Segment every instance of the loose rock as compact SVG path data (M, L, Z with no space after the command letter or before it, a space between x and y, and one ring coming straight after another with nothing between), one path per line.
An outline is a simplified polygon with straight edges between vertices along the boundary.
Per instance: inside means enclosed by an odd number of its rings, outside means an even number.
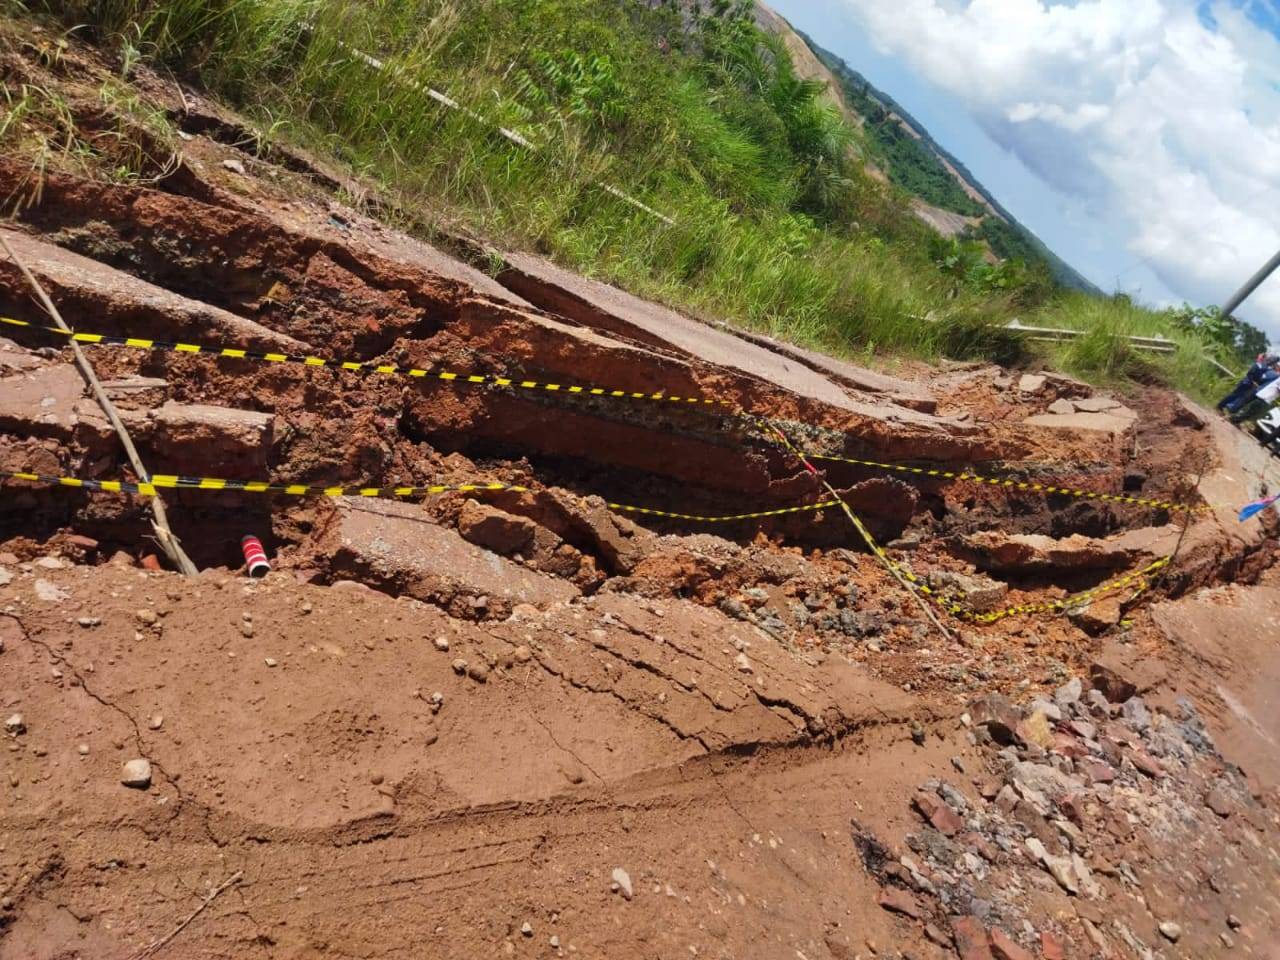
M1018 723L1015 729L1016 736L1025 743L1034 744L1044 750L1049 750L1053 745L1053 731L1047 715L1044 711L1037 710L1025 719Z
M143 758L127 761L123 766L121 782L124 786L136 789L147 789L151 785L152 771L150 762Z
M1182 928L1175 922L1171 921L1167 921L1159 924L1159 933L1171 942L1177 942L1182 936Z
M1133 697L1137 692L1136 685L1107 666L1101 663L1095 662L1091 667L1090 674L1093 688L1100 692L1110 703L1123 703Z
M878 901L879 905L888 911L901 914L917 920L922 918L924 914L918 901L909 892L897 887L886 887L881 890Z
M1042 931L1040 935L1040 946L1043 960L1065 960L1065 953L1061 942L1051 933L1047 931Z
M521 550L532 541L538 529L537 524L527 518L510 514L495 507L468 499L463 505L458 522L458 531L465 540L503 555L509 555Z
M1143 733L1150 729L1151 723L1149 712L1142 698L1134 696L1124 702L1121 708L1121 714L1133 729L1139 733Z
M1022 718L1021 712L1004 697L998 694L990 694L970 704L968 711L974 725L987 728L993 740L1002 745L1008 745L1014 742L1015 730Z
M611 879L625 900L631 901L633 895L633 890L630 876L626 870L620 867L617 867L612 870Z
M1205 797L1205 805L1217 815L1225 819L1231 816L1234 808L1227 794L1220 788L1213 788Z
M23 715L20 713L15 713L5 720L5 729L7 733L15 736L25 733L27 729Z
M52 603L60 603L66 600L70 594L45 579L36 579L33 585L36 596L42 601Z
M1014 941L1011 937L998 927L993 927L990 932L991 951L997 960L1035 960L1032 954Z
M961 960L992 960L992 955L988 945L988 938L983 924L975 916L952 918L951 925L956 947Z
M964 829L964 823L960 816L947 804L931 794L921 792L916 795L913 802L917 809L935 828L948 837L953 837Z

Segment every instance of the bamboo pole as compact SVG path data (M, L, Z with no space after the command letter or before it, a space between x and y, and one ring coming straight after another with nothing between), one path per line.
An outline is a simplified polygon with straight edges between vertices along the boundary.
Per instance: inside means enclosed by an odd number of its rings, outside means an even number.
M131 437L78 342L69 340L78 368L108 420L118 435L134 470L141 481L149 482L151 476L144 466ZM196 575L198 570L182 548L179 540L171 531L164 502L158 493L149 499L153 517L152 528L162 549L176 568L185 575ZM62 331L68 334L73 333L38 280L12 248L4 236L0 234L0 245L11 260L15 263L35 292L45 311Z

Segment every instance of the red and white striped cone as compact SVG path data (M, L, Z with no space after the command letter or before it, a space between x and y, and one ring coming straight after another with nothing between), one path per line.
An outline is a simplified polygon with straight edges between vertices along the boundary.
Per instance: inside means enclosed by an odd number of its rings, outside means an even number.
M261 542L258 538L252 535L245 535L241 541L242 550L247 566L248 576L255 578L265 576L271 569L265 552Z

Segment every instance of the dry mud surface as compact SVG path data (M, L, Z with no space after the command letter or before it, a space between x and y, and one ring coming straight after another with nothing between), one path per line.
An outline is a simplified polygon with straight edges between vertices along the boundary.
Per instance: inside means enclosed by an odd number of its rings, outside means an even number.
M185 133L151 176L120 184L67 164L34 175L29 157L0 157L5 238L79 331L388 366L390 373L166 350L95 346L88 353L150 469L158 474L348 488L344 497L165 489L175 530L202 573L189 579L164 569L143 497L6 479L0 487L0 792L0 958L698 957L821 960L1280 957L1277 659L1280 585L1273 568L1275 516L1241 526L1233 512L1280 480L1262 449L1188 400L1158 389L1114 397L1062 376L961 364L886 374L686 317L546 263L436 231L429 242L384 225L391 202L281 146L255 155L239 117L141 71L134 87ZM0 344L0 470L93 480L133 479L118 441L57 336L9 325ZM10 29L0 34L3 81L56 87L83 125L108 122L92 92L111 65L73 44L51 69ZM930 590L940 630L834 507L709 524L704 517L779 510L823 501L829 494L771 432L775 426L806 451L903 572ZM16 264L0 259L0 316L46 324ZM393 499L353 495L361 486L496 484L505 488ZM244 575L239 538L261 536L274 568L262 581Z

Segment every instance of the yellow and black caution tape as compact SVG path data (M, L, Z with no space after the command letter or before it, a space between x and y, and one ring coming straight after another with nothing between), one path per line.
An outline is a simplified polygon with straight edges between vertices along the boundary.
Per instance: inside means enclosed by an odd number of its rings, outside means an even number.
M304 496L389 498L411 498L432 496L450 492L531 492L529 487L502 483L476 483L378 487L356 486L327 486L232 480L220 478L154 474L147 482L111 480L90 480L22 472L0 473L0 478L89 490L155 496L160 489L176 489L239 492ZM822 510L837 505L833 501L754 512L716 516L685 514L611 502L606 505L616 511L700 522L720 523Z
M530 488L519 485L494 482L377 487L361 486L328 486L232 480L219 478L156 474L147 481L93 480L25 472L5 472L0 478L96 491L154 496L162 489L180 489L308 496L386 498L411 498L431 496L452 492L529 492ZM1009 616L1036 613L1060 613L1082 605L1101 595L1121 588L1135 581L1141 581L1140 592L1148 587L1145 576L1169 564L1170 558L1162 558L1137 571L1084 592L1059 600L1019 605L984 613L976 613L940 594L905 566L892 559L854 514L854 522L866 543L881 561L901 575L911 587L952 615L977 623L991 623ZM677 513L612 502L606 505L616 511L700 522L729 522L822 510L839 506L838 499L804 505L738 514L713 516Z
M1059 600L1025 604L981 614L968 614L965 618L981 623L989 623L1009 616L1039 613L1062 613L1081 607L1102 596L1124 588L1135 581L1139 582L1139 588L1135 594L1145 591L1149 585L1146 580L1146 576L1169 565L1171 559L1165 556L1140 569L1086 591Z
M907 568L888 557L881 548L875 547L884 560L893 565L912 586L951 615L979 624L989 624L1011 616L1045 613L1059 614L1081 607L1102 596L1121 589L1136 581L1140 583L1138 594L1146 590L1149 585L1145 577L1169 565L1170 557L1161 558L1138 570L1085 591L1057 600L1022 604L980 613L969 610L951 598L941 595Z
M65 331L58 328L0 316L0 323L54 333L76 342L104 346L121 346L149 350L208 355L227 358L331 368L355 372L426 379L477 386L490 386L619 399L658 401L689 405L734 407L729 401L710 397L671 395L661 391L654 392L632 391L582 385L518 379L484 374L472 374L440 369L434 370L362 361L344 361L311 356L133 337Z
M441 370L434 370L368 362L334 360L319 357L142 338L65 331L58 328L0 316L0 323L52 333L81 343L215 356L228 358L332 368L355 372L430 379L467 385L522 389L618 399L660 401L682 404L731 408L736 412L736 405L726 400L711 397L670 395L663 392L632 391ZM849 457L806 453L808 459L845 463L903 474L964 481L1010 489L1027 490L1079 498L1146 506L1177 512L1208 513L1214 509L1206 505L1189 505L1167 500L1126 496L1012 479ZM671 514L680 519L706 520L710 518ZM769 433L775 432L767 421L756 420Z
M822 510L839 506L838 501L831 500L817 503L742 514L715 516L696 515L670 512L615 503L607 503L608 507L616 511L668 518L704 522L727 522Z
M276 484L258 481L243 481L206 477L192 477L176 475L154 475L146 482L107 480L92 480L18 472L0 474L4 478L89 490L155 496L159 489L192 489L214 491L233 491L300 496L395 498L425 497L451 492L504 491L527 492L529 488L517 485L498 483L447 484L420 486L367 487L355 486L324 486L293 484Z
M806 457L817 460L839 462L920 476L971 482L1009 489L1027 490L1079 498L1148 506L1175 512L1200 513L1212 512L1213 508L1207 505L1189 505L1172 501L1135 497L1043 484L1006 477L994 477L965 472L959 472L854 458L810 453Z

